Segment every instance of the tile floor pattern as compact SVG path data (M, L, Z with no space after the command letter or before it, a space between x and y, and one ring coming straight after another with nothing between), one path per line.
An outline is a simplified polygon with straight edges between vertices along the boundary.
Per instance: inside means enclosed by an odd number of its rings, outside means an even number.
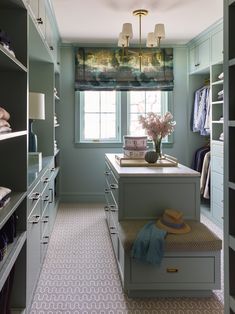
M149 314L181 314L185 313L190 314L223 314L222 292L218 292L209 298L183 298L131 299L123 294L106 224L103 208L94 205L62 204L59 210L43 267L35 293L30 314Z

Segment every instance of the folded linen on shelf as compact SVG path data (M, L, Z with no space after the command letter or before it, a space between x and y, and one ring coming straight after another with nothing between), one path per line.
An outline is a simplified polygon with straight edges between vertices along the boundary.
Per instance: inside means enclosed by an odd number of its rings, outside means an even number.
M0 201L7 195L10 193L11 193L11 189L8 189L10 188L0 186Z
M7 126L4 126L0 127L0 134L5 133L11 132L13 130L9 127Z
M0 119L3 119L7 121L10 119L10 115L4 108L0 107Z
M224 77L224 73L223 72L219 74L218 77L221 81Z
M10 127L10 125L6 120L2 119L0 119L0 127L4 127L5 126Z

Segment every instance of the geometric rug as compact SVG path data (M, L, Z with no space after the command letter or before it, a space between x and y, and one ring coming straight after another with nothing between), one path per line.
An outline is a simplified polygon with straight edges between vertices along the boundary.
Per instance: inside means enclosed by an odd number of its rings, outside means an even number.
M128 297L123 293L120 281L117 267L105 219L104 209L101 205L89 204L61 204L59 209L43 266L35 292L30 314L150 314L223 314L223 295L222 291L215 291L211 297L207 298L191 298L187 297L163 298L140 298L132 299Z

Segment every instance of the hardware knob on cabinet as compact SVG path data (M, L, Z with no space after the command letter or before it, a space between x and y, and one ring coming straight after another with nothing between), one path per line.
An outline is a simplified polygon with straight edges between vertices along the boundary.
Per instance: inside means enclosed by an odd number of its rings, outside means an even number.
M43 183L48 183L49 182L49 178L47 176L44 180L43 178Z
M118 185L116 184L110 184L110 189L118 189Z
M30 198L31 200L36 201L34 200L39 200L40 196L41 196L40 193L36 192L32 194Z
M37 18L38 25L39 24L41 24L42 26L43 22L42 18Z
M38 215L34 215L30 221L29 219L29 223L36 224L38 224L40 220L40 216Z
M176 268L168 268L165 270L169 273L177 273L179 270Z

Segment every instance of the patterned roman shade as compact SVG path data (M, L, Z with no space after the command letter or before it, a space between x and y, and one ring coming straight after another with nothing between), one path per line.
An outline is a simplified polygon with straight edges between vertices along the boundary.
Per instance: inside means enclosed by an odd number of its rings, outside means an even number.
M142 55L141 70L140 72L139 49L131 49L127 52L120 48L75 48L75 90L131 90L156 90L169 91L173 90L173 49L171 48L142 49Z

